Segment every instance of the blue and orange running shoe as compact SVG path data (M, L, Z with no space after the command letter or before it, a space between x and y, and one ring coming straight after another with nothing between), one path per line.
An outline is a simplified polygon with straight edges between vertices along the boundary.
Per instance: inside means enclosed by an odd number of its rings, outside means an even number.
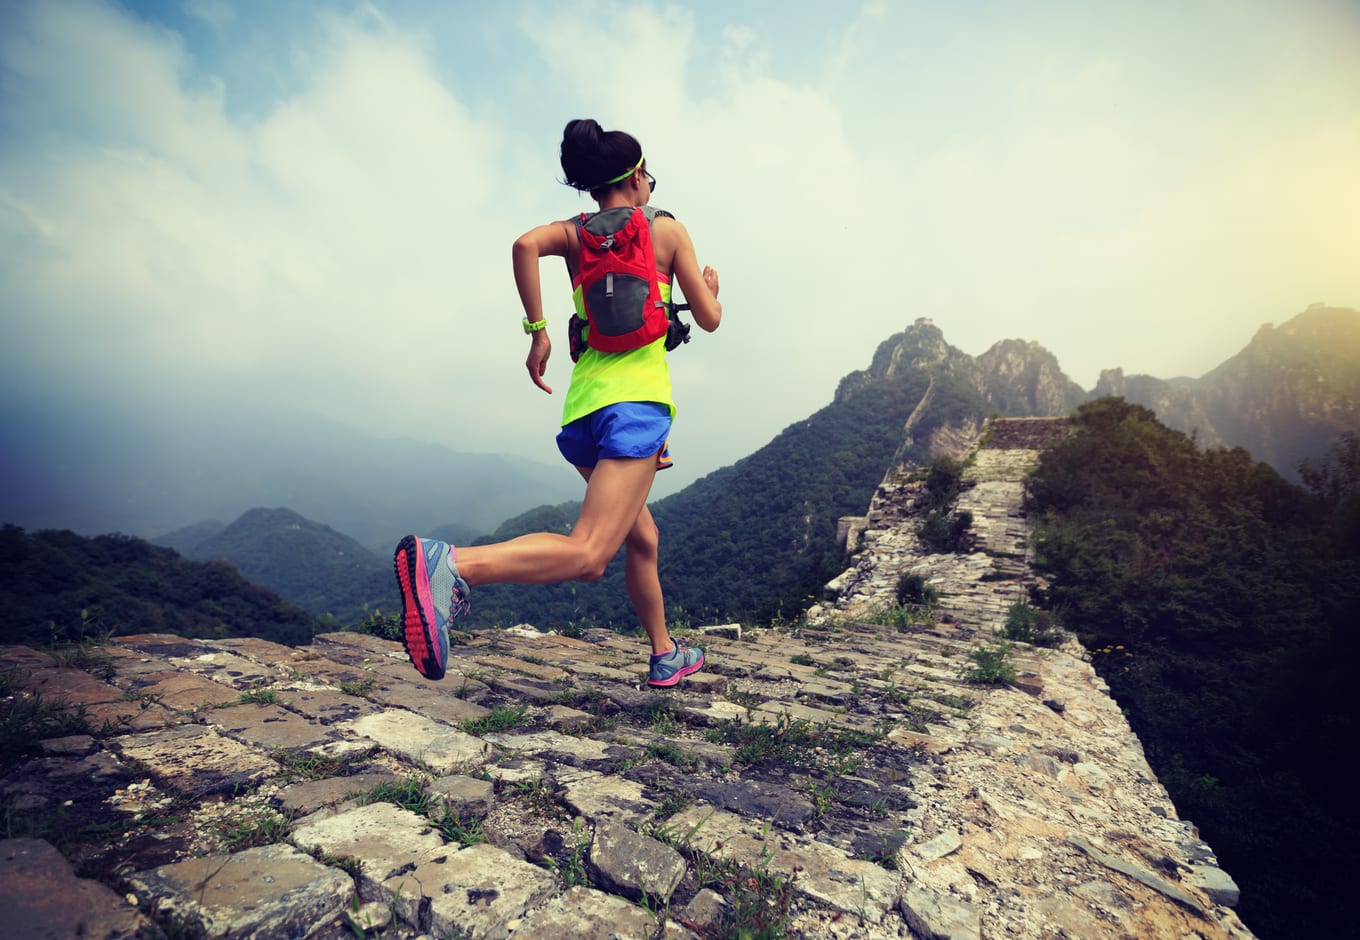
M423 677L438 680L445 675L449 647L448 630L451 619L469 612L469 585L458 575L455 564L456 548L445 542L408 535L400 541L394 554L394 567L403 602L403 642L412 663Z
M689 649L682 640L674 640L674 649L664 655L651 655L648 684L654 687L670 687L676 685L681 678L699 672L705 664L704 652L700 649Z

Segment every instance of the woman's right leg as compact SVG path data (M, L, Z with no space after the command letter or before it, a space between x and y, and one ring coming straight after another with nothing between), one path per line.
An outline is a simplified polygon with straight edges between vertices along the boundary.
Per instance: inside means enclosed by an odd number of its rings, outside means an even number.
M459 575L471 586L492 583L544 584L570 580L593 580L598 578L639 521L656 472L655 456L644 458L623 458L603 459L590 471L582 511L570 535L535 533L491 545L458 548L456 562Z

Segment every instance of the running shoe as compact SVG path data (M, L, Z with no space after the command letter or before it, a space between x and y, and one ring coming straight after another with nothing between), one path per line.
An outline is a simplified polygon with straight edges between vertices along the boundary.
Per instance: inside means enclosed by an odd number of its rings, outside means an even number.
M448 630L451 619L469 612L469 586L457 573L455 564L456 548L445 542L408 535L400 541L394 554L394 566L403 604L403 641L411 662L423 677L438 680L445 675L449 647Z
M704 652L700 649L690 649L681 640L676 640L672 651L665 654L651 656L648 684L654 687L668 687L676 685L681 678L696 673L702 669L705 663Z

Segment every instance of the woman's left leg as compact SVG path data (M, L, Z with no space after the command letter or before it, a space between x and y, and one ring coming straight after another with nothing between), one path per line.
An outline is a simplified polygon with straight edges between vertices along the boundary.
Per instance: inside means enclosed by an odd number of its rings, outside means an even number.
M648 636L654 655L664 654L674 648L665 623L664 599L659 577L659 531L649 510L644 503L625 539L625 581L628 595L641 624ZM578 471L589 485L593 468L577 467Z

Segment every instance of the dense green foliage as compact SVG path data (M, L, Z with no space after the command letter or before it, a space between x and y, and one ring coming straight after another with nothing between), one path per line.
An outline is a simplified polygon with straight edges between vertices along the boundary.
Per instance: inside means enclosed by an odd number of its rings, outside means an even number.
M201 638L252 636L292 645L307 643L320 625L306 613L265 588L250 583L226 562L188 562L172 550L119 534L85 538L68 531L28 532L9 524L0 529L0 642L40 646L52 643L76 642L99 635L161 632Z
M1200 451L1187 436L1167 429L1145 408L1107 397L1078 409L1074 435L1046 452L1028 487L1038 517L1038 566L1053 580L1048 602L1083 640L1146 749L1150 762L1183 815L1194 820L1243 890L1240 913L1260 936L1333 936L1343 924L1356 811L1336 758L1337 748L1353 739L1355 706L1349 683L1357 651L1353 617L1360 604L1359 474L1353 437L1311 476L1319 485L1313 494L1294 486L1241 449Z
M944 553L959 551L964 547L965 537L972 524L972 515L967 511L953 508L961 491L964 463L948 456L940 456L931 461L925 472L924 488L920 500L921 518L916 527L916 533L929 552Z

